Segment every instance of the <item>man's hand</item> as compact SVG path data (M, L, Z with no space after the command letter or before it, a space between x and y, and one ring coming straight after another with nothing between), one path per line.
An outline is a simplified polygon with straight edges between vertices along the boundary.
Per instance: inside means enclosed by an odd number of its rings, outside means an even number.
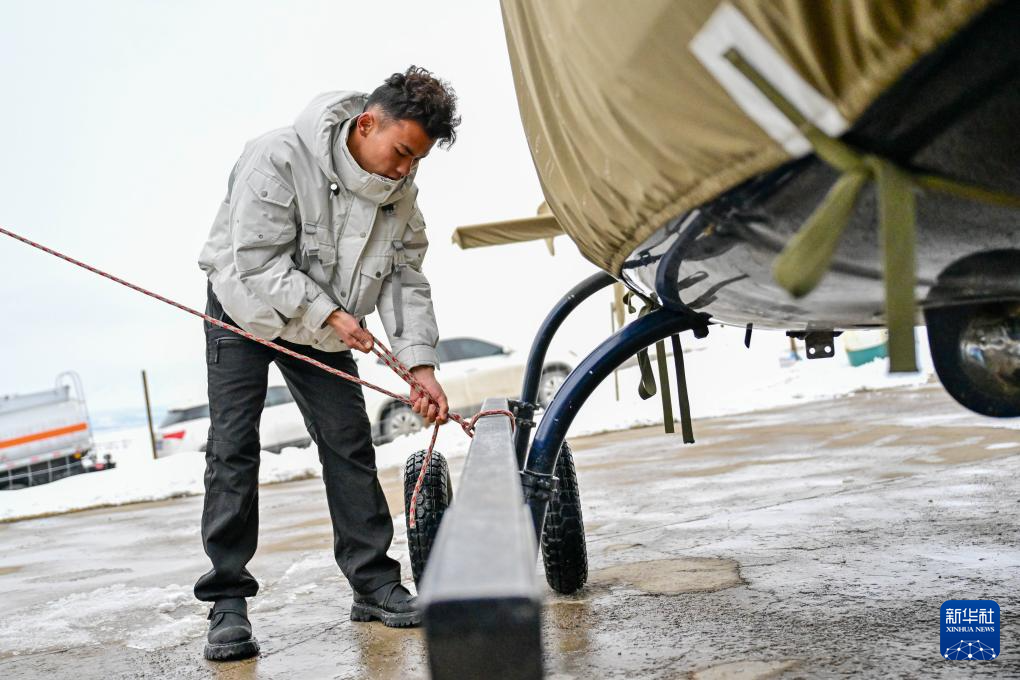
M421 416L425 422L426 426L430 425L434 422L445 423L448 418L448 405L447 398L443 389L436 379L434 366L421 365L411 369L411 373L417 382L428 391L428 395L421 394L416 388L412 387L410 395L413 410Z
M347 312L337 309L327 317L326 322L346 345L367 354L373 348L374 338L370 332L360 326L356 318Z

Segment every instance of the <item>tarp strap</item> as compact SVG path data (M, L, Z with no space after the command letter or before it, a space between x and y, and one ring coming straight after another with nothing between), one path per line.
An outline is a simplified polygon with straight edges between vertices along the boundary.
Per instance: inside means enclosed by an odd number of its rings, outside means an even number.
M640 350L636 355L640 370L641 378L638 388L638 392L639 396L642 400L646 400L655 395L657 390L654 374L651 365L648 349L647 347ZM639 318L652 310L652 305L645 305L638 314Z
M672 406L672 399L668 374L668 366L666 358L666 350L664 340L656 341L656 357L659 377L659 381L661 385L661 398L663 414L663 420L665 432L670 434L675 433L675 427Z
M642 400L646 400L655 395L657 391L654 374L651 367L651 362L647 347L637 351L636 357L641 378L638 387L638 395ZM628 312L635 313L635 308L633 304L633 292L628 291L621 296L621 303L626 306ZM637 313L639 318L655 308L652 303L646 303Z
M724 56L736 68L797 127L810 143L819 158L843 173L801 228L776 259L773 266L774 279L794 297L802 297L813 290L829 268L840 237L849 222L858 196L870 179L877 187L885 285L886 322L889 332L890 371L895 372L913 372L917 370L913 334L916 316L915 289L916 268L915 253L916 227L915 191L919 189L949 194L970 200L1020 209L1020 197L975 186L944 177L910 173L886 159L860 151L825 134L814 125L735 49L729 49Z
M685 370L682 345L678 334L672 334L671 339L675 369L677 380L679 413L680 417L683 442L691 444L695 442L693 431L687 382Z
M695 443L694 439L688 389L681 345L679 335L673 334L671 340L677 382L678 398L678 408L681 425L681 431L684 443ZM662 386L661 395L665 433L675 433L674 417L668 375L668 365L666 355L665 340L655 343L659 382ZM644 348L636 354L641 376L638 392L640 398L645 401L657 393L656 382L649 355L648 348ZM620 296L621 307L625 305L632 314L635 310L632 303L633 293L629 291ZM650 302L644 305L638 313L640 317L659 306L654 299Z
M642 400L646 400L655 395L657 391L654 374L652 370L648 349L644 348L637 353L637 357L641 378L638 388L638 392L639 396Z

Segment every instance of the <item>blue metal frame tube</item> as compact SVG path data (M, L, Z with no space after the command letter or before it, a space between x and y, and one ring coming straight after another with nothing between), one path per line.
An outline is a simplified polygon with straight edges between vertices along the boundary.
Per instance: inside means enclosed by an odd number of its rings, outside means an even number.
M614 370L638 351L674 334L705 326L706 321L703 317L660 308L636 319L603 342L570 373L543 417L531 446L522 475L526 501L530 508L537 536L541 537L546 510L552 487L551 481L560 449L569 427L580 408L598 385Z
M616 282L615 278L607 273L601 271L585 279L564 295L548 314L542 323L531 346L526 366L520 398L520 406L527 412L518 414L522 416L516 432L515 445L519 466L523 466L532 427L531 418L537 405L537 397L548 348L556 332L571 312L585 300L601 290Z

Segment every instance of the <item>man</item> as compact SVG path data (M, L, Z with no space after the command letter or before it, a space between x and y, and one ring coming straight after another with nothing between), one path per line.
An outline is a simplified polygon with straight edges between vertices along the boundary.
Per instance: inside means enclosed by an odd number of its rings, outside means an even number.
M351 374L358 375L351 348L369 353L374 339L364 327L364 317L377 308L393 351L429 394L411 393L415 411L428 423L447 419L447 399L435 376L438 335L429 284L420 267L428 244L413 181L418 164L437 143L446 148L455 141L456 96L447 84L415 66L393 75L372 93L338 92L319 95L290 127L274 130L249 142L229 177L228 189L198 262L209 278L208 314ZM400 564L386 555L392 536L392 520L377 477L369 423L361 387L206 322L208 385L211 423L207 448L202 538L213 567L194 585L197 599L213 602L205 658L221 660L251 657L259 651L247 617L247 598L255 595L259 585L246 568L256 549L258 522L259 421L266 393L268 364L275 361L288 384L319 453L333 527L335 559L354 590L351 620L379 619L387 626L414 626L420 622L414 597L400 584Z

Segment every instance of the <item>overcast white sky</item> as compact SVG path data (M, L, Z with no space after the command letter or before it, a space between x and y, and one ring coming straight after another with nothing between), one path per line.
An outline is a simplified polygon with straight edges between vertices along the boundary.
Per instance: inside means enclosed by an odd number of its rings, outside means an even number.
M204 309L205 279L195 262L225 188L228 174L245 141L272 128L288 125L316 93L339 89L372 90L386 75L418 63L452 82L459 95L463 117L459 141L449 152L434 152L419 170L420 203L432 243L424 268L432 283L441 334L481 336L525 351L548 307L573 284L595 270L564 237L557 239L557 257L548 257L543 243L460 252L449 240L457 225L533 214L542 197L519 120L497 0L449 2L236 1L232 2L101 0L93 2L9 0L0 4L0 132L4 157L0 166L0 225L194 307ZM154 402L164 406L205 394L205 370L201 321L10 239L0 236L0 395L46 389L61 370L80 372L92 410L142 407L139 370L148 369ZM588 304L565 328L559 345L585 351L609 334L608 295Z

